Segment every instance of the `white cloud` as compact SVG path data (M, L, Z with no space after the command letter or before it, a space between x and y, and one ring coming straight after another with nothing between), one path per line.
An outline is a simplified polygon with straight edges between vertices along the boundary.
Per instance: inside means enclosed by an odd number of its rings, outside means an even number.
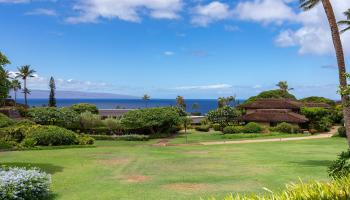
M0 3L17 4L22 3L28 3L31 1L29 0L0 0Z
M287 5L284 1L280 0L255 0L253 1L247 1L241 2L237 5L235 9L235 13L239 19L259 22L266 23L276 23L280 24L285 21L290 21L294 19L295 15L292 8Z
M208 90L225 89L229 89L233 87L232 85L226 84L213 84L215 85L211 85L195 86L186 86L176 87L173 89L178 90Z
M320 4L313 9L313 10L305 12L300 12L294 20L297 23L301 24L301 27L295 30L283 30L276 39L275 41L278 46L284 47L295 46L299 46L299 53L302 54L318 54L316 55L334 54L334 50L329 26L322 4ZM337 20L344 18L343 13L345 8L350 8L350 1L345 1L333 0L332 3ZM344 49L347 55L350 55L350 45L344 45L350 43L350 34L343 34L341 35L344 46Z
M129 21L134 22L140 22L141 20L140 15L144 14L156 19L175 19L179 18L178 12L182 10L182 0L80 0L75 4L74 9L81 13L77 16L68 18L66 22L73 23L82 23L97 22L100 18L113 19L117 18L121 20Z
M32 11L25 13L27 15L38 15L53 16L57 16L57 12L56 11L52 9L39 8L37 9L36 9Z
M194 8L193 11L194 16L192 18L191 22L195 25L200 26L204 26L202 27L209 26L207 25L216 21L228 19L228 18L232 17L232 12L231 12L229 7L227 4L216 1L214 1L206 5L199 5Z
M171 56L175 54L174 52L170 51L165 51L163 54L166 56Z

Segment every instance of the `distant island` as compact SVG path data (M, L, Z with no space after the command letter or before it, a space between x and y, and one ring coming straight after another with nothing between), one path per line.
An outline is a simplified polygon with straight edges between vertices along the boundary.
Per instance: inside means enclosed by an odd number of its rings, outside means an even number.
M139 99L140 97L128 95L119 94L107 93L87 92L71 91L58 91L60 90L56 91L56 98L61 99ZM32 90L30 96L31 99L44 99L48 98L49 94L49 90ZM10 94L11 97L14 94ZM23 96L19 96L20 99Z

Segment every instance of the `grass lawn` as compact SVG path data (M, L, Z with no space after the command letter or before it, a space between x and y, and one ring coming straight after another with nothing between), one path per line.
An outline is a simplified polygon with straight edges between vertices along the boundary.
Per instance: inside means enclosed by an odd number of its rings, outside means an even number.
M170 141L170 144L176 144L195 143L203 142L216 141L230 141L234 140L259 139L280 138L297 137L310 136L310 134L285 134L281 133L255 134L248 134L244 133L238 134L223 134L222 132L216 131L205 132L201 132L194 130L189 130L186 135L183 132L175 138Z
M57 199L68 200L75 199L94 200L99 199L104 200L121 199L125 200L172 199L176 200L205 198L212 196L220 198L232 192L263 192L262 187L277 190L290 181L298 181L299 177L305 180L312 179L327 180L327 167L339 152L347 148L346 140L342 138L325 139L298 141L226 145L200 146L173 146L167 147L151 146L157 141L134 142L98 141L95 148L82 148L9 152L0 152L0 164L15 166L37 166L54 175L52 188Z

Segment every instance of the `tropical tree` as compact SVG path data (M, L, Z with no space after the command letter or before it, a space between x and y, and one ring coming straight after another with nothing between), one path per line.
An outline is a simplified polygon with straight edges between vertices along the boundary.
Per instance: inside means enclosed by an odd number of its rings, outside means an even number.
M20 78L23 79L24 84L23 91L25 99L25 105L28 105L27 99L27 95L30 94L30 90L27 87L27 79L33 77L34 77L35 70L31 69L30 65L25 65L20 67L19 66L16 78Z
M348 9L348 10L344 12L345 17L346 15L346 20L339 21L338 24L344 26L346 27L342 30L341 29L341 33L343 33L349 30L350 30L350 9Z
M332 5L331 6L330 0L300 0L300 6L304 11L310 10L320 3L322 3L324 9L327 17L331 32L333 44L335 49L338 66L340 87L342 89L347 87L346 70L343 47L342 48L342 43L340 38L340 34ZM350 117L349 100L349 96L341 92L341 98L343 106L343 110L345 125L347 131L348 141L350 147Z
M15 79L11 81L11 88L14 92L14 94L15 106L17 103L17 91L21 89L22 89L21 84L21 82L19 80Z
M145 106L148 107L148 101L150 100L150 96L146 94L144 94L142 98L142 99L145 103Z
M229 105L231 102L235 101L236 97L234 96L231 96L227 97L219 97L218 100L218 107L221 108Z
M10 88L10 82L8 79L8 71L5 70L5 65L10 64L10 62L6 56L0 52L0 104L3 104L5 99L9 96L8 95Z
M56 90L55 81L53 77L51 77L50 80L49 85L50 89L49 100L49 104L48 102L49 107L56 107L56 105L55 90Z
M176 101L176 105L181 108L185 110L186 108L186 104L184 98L181 96L177 96Z
M289 86L287 82L288 81L281 81L275 86L278 86L282 92L283 91L285 93L286 93L291 90L293 90L293 88L289 88Z

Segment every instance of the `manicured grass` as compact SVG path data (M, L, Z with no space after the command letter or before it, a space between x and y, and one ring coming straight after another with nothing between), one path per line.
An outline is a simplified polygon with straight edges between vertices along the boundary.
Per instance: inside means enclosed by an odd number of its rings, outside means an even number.
M327 167L340 151L346 150L347 144L343 138L329 138L331 139L245 144L202 146L179 146L161 147L151 145L157 141L140 142L98 141L95 148L82 148L32 151L0 152L0 164L15 166L37 166L54 175L52 190L56 194L56 199L69 200L121 199L126 200L171 199L178 200L206 198L212 196L220 198L232 192L263 192L263 186L277 191L290 181L298 181L299 177L305 180L313 179L322 180L328 180L327 173Z
M254 134L248 134L244 133L236 134L223 134L222 132L216 131L205 132L201 132L194 130L190 130L186 133L188 134L183 133L179 134L176 138L172 139L170 143L173 144L177 144L196 143L214 141L225 141L253 139L259 139L278 138L299 137L310 136L310 134L288 134L280 133Z

